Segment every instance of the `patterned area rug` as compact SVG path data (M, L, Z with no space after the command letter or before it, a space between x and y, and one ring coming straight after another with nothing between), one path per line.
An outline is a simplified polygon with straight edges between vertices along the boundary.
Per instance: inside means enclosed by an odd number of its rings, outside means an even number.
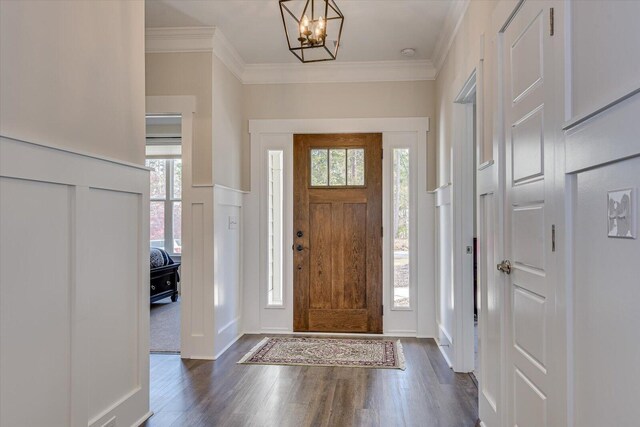
M355 367L369 368L406 369L401 341L356 339L313 338L307 337L278 337L276 338L265 338L237 363L244 364L289 365L318 366Z

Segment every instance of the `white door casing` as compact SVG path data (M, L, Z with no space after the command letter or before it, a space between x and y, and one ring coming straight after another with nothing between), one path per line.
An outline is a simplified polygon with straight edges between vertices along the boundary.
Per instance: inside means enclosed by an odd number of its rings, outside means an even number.
M500 160L504 158L503 127L499 112L502 105L498 83L499 77L496 55L498 51L498 36L494 33L488 43L488 49L484 49L486 41L482 36L482 50L478 67L478 78L477 93L478 105L476 154L476 229L478 241L477 276L479 293L478 300L478 365L476 369L478 381L479 417L485 426L491 427L504 425L504 366L505 354L504 277L497 271L496 266L503 253L503 225L504 165Z
M475 367L474 340L473 252L474 226L474 188L475 180L474 153L476 141L479 135L475 128L477 124L476 118L477 80L477 67L466 80L454 102L454 117L458 122L454 133L453 150L454 161L452 166L453 174L452 199L453 227L453 291L454 305L453 354L452 367L455 372L473 372Z
M211 224L207 219L213 217L212 198L210 188L192 185L192 153L193 121L195 113L195 98L191 96L146 96L146 114L180 114L182 119L181 126L181 135L183 170L182 200L183 218L181 281L181 358L213 358L213 341L211 329L204 326L213 323L213 298L211 297L211 307L205 307L204 301L210 301L203 296L212 290L205 284L213 282L213 271L205 263L205 259L212 259L212 244L206 243L205 234L212 235Z
M293 135L299 133L366 133L381 132L383 136L383 147L390 149L394 147L414 147L411 166L416 176L411 178L415 186L412 203L421 226L414 229L415 246L412 241L412 258L425 260L412 266L413 282L411 309L390 309L392 277L384 271L385 279L383 284L385 312L383 322L385 335L431 337L436 334L432 315L434 311L433 290L433 234L433 195L427 192L426 183L427 135L429 128L429 118L378 118L374 119L305 119L249 120L252 145L251 160L253 167L251 192L247 196L245 206L244 278L246 283L243 307L244 333L256 333L287 334L292 332L293 308L292 298L293 290L293 266L290 249L293 243L291 229L293 199L292 192L293 163L292 152ZM282 150L284 155L284 219L284 282L283 294L284 302L282 306L268 306L267 301L267 246L264 238L266 231L266 186L261 184L265 175L265 154L267 150ZM382 222L389 223L389 213L385 211ZM383 189L383 197L389 210L389 199ZM383 170L383 174L387 179L391 176L389 171ZM393 254L385 247L386 256ZM393 153L385 151L385 159ZM389 236L385 225L385 239ZM387 168L392 163L384 163Z

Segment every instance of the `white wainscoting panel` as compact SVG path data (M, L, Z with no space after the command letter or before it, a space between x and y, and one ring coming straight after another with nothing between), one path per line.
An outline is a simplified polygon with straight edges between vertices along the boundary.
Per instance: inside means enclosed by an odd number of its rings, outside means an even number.
M625 188L640 190L640 156L593 169L576 175L576 186L575 209L573 214L575 243L574 251L575 277L573 289L574 333L573 337L575 406L574 410L575 426L594 427L604 425L635 425L640 416L640 407L636 399L640 394L640 343L637 338L640 313L638 306L640 299L640 240L608 238L607 191ZM637 224L639 219L637 209L635 213ZM640 155L640 144L636 144Z
M137 365L130 361L139 359L140 351L138 339L139 330L131 325L137 325L141 297L138 286L132 286L131 278L137 278L139 253L144 249L139 246L141 208L139 195L130 193L98 189L89 189L88 194L87 212L92 224L87 233L88 241L92 243L90 247L87 267L93 275L87 286L89 342L89 418L98 420L105 408L112 407L121 397L139 391Z
M40 425L86 427L101 426L114 416L118 426L137 425L149 416L149 262L148 253L149 173L144 167L0 137L0 370L0 426L33 426Z
M0 182L0 233L2 240L0 255L2 266L0 270L0 378L0 425L7 426L29 425L71 425L71 388L71 314L72 272L70 267L72 255L72 226L69 220L72 216L72 188L66 185L1 177ZM55 242L54 248L46 242Z
M213 186L197 187L185 187L190 202L183 204L183 218L188 219L183 222L183 233L184 239L181 272L181 292L183 307L181 319L181 354L182 358L201 359L213 359L214 322L213 263Z
M451 367L454 354L453 347L454 309L452 251L453 231L453 222L451 204L451 184L436 189L436 237L437 267L436 290L436 319L438 327L438 345L449 365Z
M241 264L242 220L243 192L221 186L214 186L214 305L215 309L214 330L214 352L216 359L242 335L242 320L241 313L242 283Z

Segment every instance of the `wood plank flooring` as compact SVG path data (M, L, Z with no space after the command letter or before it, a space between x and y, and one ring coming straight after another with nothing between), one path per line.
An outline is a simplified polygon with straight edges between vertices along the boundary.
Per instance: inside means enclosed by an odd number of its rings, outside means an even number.
M468 374L454 374L447 365L432 339L401 338L406 360L406 370L286 366L236 365L237 361L265 336L259 335L245 335L216 361L181 360L178 356L157 354L151 355L151 408L155 414L145 423L144 427L187 426L191 427L206 426L379 426L472 427L477 425L477 389Z

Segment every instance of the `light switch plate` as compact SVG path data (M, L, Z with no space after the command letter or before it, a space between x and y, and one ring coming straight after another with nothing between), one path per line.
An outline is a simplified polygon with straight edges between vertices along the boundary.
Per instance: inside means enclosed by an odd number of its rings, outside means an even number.
M238 217L236 216L229 216L228 229L230 230L234 230L238 228Z
M636 239L636 193L635 189L623 189L608 192L607 206L608 218L608 237L615 238L619 238Z

